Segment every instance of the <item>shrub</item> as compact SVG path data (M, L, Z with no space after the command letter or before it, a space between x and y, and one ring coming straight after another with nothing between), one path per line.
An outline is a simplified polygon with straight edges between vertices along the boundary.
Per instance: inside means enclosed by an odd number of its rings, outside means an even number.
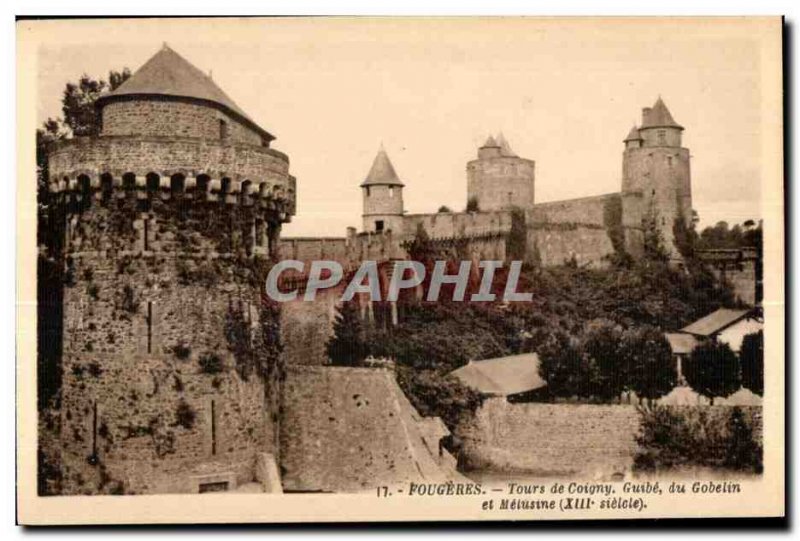
M223 372L225 368L224 360L217 354L208 352L200 356L198 360L202 373L209 374L217 374Z
M467 212L478 212L479 210L479 203L477 197L473 196L468 199L466 209Z
M624 370L627 375L627 388L635 392L639 397L652 400L660 397L671 391L677 383L677 376L672 357L672 351L662 331L656 327L648 326L629 329L623 333L619 349L620 363L624 366Z
M196 412L188 403L183 400L181 400L178 405L175 412L175 425L180 426L186 429L191 429L194 425L196 418Z
M735 354L727 344L709 340L695 347L686 363L683 371L689 385L698 393L708 398L712 404L715 397L726 397L739 389L741 382L739 361Z
M640 408L641 431L637 439L639 447L634 463L635 470L654 470L687 466L724 467L742 471L759 473L763 470L762 460L763 452L761 442L755 438L752 426L752 415L748 419L743 410L737 407L716 410L705 408L682 408L666 406L657 406L649 408Z
M191 354L191 349L186 345L182 343L176 345L171 349L176 357L181 360L185 360L189 358Z
M433 370L415 370L410 368L397 366L397 377L398 383L419 413L424 416L438 416L451 430L455 430L463 416L474 412L481 405L482 401L480 394L462 384L455 376L442 375Z
M757 394L763 396L764 386L764 363L763 340L763 330L758 332L749 334L744 337L740 351L740 359L742 375L742 385Z

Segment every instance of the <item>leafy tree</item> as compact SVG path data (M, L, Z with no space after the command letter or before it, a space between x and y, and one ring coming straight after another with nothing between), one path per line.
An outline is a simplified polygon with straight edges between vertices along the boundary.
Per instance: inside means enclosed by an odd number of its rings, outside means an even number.
M744 337L740 351L740 359L742 375L742 386L747 388L759 395L763 396L764 386L764 363L763 340L763 330L758 332L749 334Z
M466 208L466 212L478 212L479 210L479 203L477 197L472 196L468 199Z
M367 357L368 353L364 340L364 332L357 302L345 302L338 308L334 323L334 334L327 344L326 349L332 364L342 366L356 366Z
M567 334L561 331L555 331L547 338L539 349L539 376L547 382L549 392L552 396L565 398L576 397L588 397L592 386L590 382L593 377L593 367L588 359L583 355L579 348Z
M619 348L623 332L619 326L608 320L599 319L591 322L582 339L582 350L589 360L596 376L591 382L591 394L599 398L607 400L619 396L625 388L628 376L627 366L621 360L619 353Z
M736 355L727 344L709 340L695 347L688 360L683 371L689 385L698 393L709 398L712 404L715 397L726 397L739 389L741 382L739 361Z
M452 213L452 211L448 206L444 205L440 206L437 212L440 213Z
M620 362L627 377L628 387L640 397L652 400L660 397L671 391L676 386L676 372L673 364L671 349L662 331L654 326L644 326L637 328L632 328L625 331L622 336L619 350Z
M397 366L397 373L398 383L419 413L424 416L438 416L451 430L455 430L464 414L473 412L482 404L482 398L479 393L462 384L456 377L440 373L434 370L416 370L402 366Z
M508 259L523 261L525 260L527 243L527 237L526 216L522 209L516 208L511 211L511 224L506 243L506 251Z

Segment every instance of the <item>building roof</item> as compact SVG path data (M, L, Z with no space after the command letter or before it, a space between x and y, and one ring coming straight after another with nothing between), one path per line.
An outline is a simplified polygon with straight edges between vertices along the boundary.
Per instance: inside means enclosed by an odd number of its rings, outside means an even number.
M643 119L641 129L652 128L660 128L667 127L683 129L673 118L671 114L662 99L659 97L653 107L646 111L643 115Z
M534 353L524 354L477 361L472 361L450 373L455 376L464 384L483 394L501 396L506 396L538 389L545 386L546 382L538 374L539 362L538 355Z
M639 128L635 125L634 125L623 142L642 140L642 138L639 132Z
M666 333L665 335L674 354L688 354L692 352L699 342L694 335L685 333Z
M492 135L490 135L482 146L481 148L494 147L499 147L498 143Z
M721 308L681 329L682 332L705 337L714 335L745 317L749 314L750 310L737 310Z
M496 139L498 145L501 149L501 155L505 157L518 157L511 148L509 144L502 133L499 133Z
M369 172L366 178L361 185L361 187L376 185L403 186L403 184L398 177L390 160L383 147L381 147L376 156Z
M270 140L275 138L258 125L207 75L165 44L163 47L143 65L127 80L115 90L101 96L98 100L98 104L117 98L133 96L163 96L189 98L212 103L248 125Z

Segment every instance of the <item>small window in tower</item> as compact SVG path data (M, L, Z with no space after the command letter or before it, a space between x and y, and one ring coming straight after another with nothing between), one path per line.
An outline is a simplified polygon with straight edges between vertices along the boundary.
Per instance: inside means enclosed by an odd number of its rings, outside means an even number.
M370 195L370 188L368 185L366 188L366 196L369 197Z
M657 134L658 136L658 141L660 145L665 145L666 143L666 130L658 130Z
M226 121L222 119L219 119L219 136L221 140L225 140L228 139L229 133L228 125Z
M394 189L393 187L389 187L389 197L392 198L394 197Z
M376 232L382 232L384 229L384 221L382 220L376 220L375 223L375 228Z
M668 156L667 159L668 166L672 167L672 156Z

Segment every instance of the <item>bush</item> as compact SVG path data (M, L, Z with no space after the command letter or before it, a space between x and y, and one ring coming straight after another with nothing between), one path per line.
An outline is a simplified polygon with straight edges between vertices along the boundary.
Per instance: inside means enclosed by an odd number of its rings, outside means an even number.
M763 330L758 332L749 334L744 337L740 351L740 359L742 375L742 386L751 390L752 392L763 396L764 386L764 363L763 340Z
M577 344L565 332L557 331L550 334L539 348L539 376L547 382L549 392L552 396L565 398L590 396L592 386L591 382L595 377L593 364L581 351Z
M650 408L639 408L642 429L637 439L639 449L633 465L636 470L653 470L686 466L725 467L741 471L760 473L763 468L762 461L763 453L762 444L754 436L751 416L749 420L740 407L716 410L705 408L681 408L665 406L657 406Z
M180 401L175 412L175 425L180 426L186 429L191 429L194 425L196 418L196 412L188 403L183 400Z
M182 343L176 345L171 349L176 357L181 360L185 360L189 358L191 354L191 349L186 345Z
M223 359L215 353L205 353L200 356L198 360L202 373L209 374L217 374L223 372L225 368L225 365Z
M673 362L671 349L662 331L656 327L648 326L629 329L623 333L619 350L620 362L624 367L627 381L626 386L640 397L652 400L661 397L669 392L675 387L677 378L676 369Z
M481 405L482 401L481 395L463 384L454 376L442 375L433 370L415 370L410 368L397 366L397 377L398 383L417 411L424 416L439 416L451 430L455 430L464 415L471 414Z
M709 340L695 347L685 365L683 372L690 386L698 393L708 398L712 404L715 397L726 397L740 388L741 381L739 359L727 344Z

